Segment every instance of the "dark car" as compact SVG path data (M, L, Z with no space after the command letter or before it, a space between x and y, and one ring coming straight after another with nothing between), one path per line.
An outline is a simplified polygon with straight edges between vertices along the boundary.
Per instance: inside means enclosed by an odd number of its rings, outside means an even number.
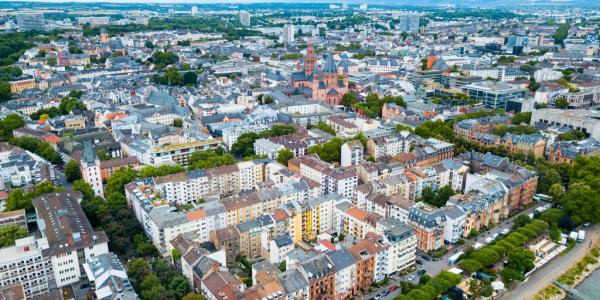
M417 273L417 275L421 276L425 274L427 272L424 270L419 270Z

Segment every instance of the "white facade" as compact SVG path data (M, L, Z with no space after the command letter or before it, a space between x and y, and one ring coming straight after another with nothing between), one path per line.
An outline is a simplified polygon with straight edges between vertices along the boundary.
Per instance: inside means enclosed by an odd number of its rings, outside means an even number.
M101 177L100 164L100 160L98 159L92 163L87 163L82 160L81 165L81 169L82 177L86 183L90 184L96 196L104 197L103 185Z
M557 80L563 77L563 76L562 72L558 71L548 68L543 68L545 69L540 69L535 71L533 76L536 82L540 82Z
M359 164L362 162L363 154L364 150L360 142L345 142L341 147L341 166L346 167Z
M287 44L289 44L293 42L294 40L295 30L295 26L292 24L287 24L283 27L282 42L282 43Z
M246 27L250 26L251 17L250 13L249 13L245 11L241 11L240 14L240 21L241 25Z
M50 266L46 260L42 257L42 250L38 245L34 237L26 237L15 241L15 246L7 247L0 249L0 286L6 286L18 282L23 284L26 298L30 298L39 295L48 291L49 287L48 279L51 274Z

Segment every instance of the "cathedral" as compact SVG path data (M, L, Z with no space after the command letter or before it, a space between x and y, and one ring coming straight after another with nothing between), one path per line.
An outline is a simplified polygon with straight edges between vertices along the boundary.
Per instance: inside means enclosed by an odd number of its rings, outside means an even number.
M342 96L348 92L348 76L346 72L338 69L334 60L331 51L326 54L324 65L322 69L317 69L316 64L317 58L312 44L308 44L307 48L307 52L304 58L304 68L296 72L292 73L291 83L292 87L300 89L301 93L310 98L316 100L325 101L330 105L341 105L342 101Z

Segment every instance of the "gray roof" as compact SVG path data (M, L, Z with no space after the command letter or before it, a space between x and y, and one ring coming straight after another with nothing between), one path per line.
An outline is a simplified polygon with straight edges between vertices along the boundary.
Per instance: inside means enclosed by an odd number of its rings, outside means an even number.
M327 254L335 267L335 270L339 272L347 268L356 263L356 261L354 258L346 248L341 248L341 249L333 251L328 252Z
M287 295L294 293L302 289L307 288L309 283L299 270L293 269L282 273L278 275L279 282L283 286L284 290Z

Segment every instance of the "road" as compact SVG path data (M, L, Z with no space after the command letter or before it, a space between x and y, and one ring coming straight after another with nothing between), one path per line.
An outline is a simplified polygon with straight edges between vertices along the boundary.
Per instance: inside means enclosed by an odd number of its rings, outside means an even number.
M364 296L364 299L370 299L376 297L374 296L381 293L381 292L389 290L390 287L397 284L398 288L384 297L377 300L391 300L397 296L401 294L400 282L402 281L409 282L413 284L418 284L419 280L417 273L420 269L419 267L415 271L403 276L392 276L389 284L374 291ZM409 280L410 277L413 280Z
M419 258L423 263L423 268L430 276L434 276L438 274L443 270L449 268L448 262L448 258L456 253L461 251L467 247L473 245L478 242L484 244L483 241L488 237L500 232L506 228L511 229L512 227L512 221L517 215L510 219L500 221L495 227L488 231L482 233L474 239L465 239L465 244L461 246L456 246L452 251L435 261L427 261L421 258ZM536 208L545 204L545 202L539 202L531 207L518 214L530 214Z
M524 282L511 292L505 294L501 299L508 300L517 300L533 299L541 289L542 289L560 276L560 274L569 269L576 264L587 255L590 248L590 241L592 241L592 246L596 246L600 245L600 226L598 224L586 229L586 238L583 243L579 243L564 256L559 256L537 270Z

